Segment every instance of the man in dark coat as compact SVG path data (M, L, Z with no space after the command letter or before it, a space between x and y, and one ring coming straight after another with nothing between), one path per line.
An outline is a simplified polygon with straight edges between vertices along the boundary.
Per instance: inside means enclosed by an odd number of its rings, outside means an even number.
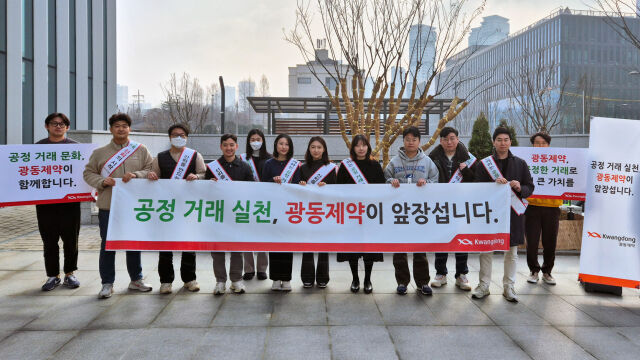
M514 286L516 273L517 246L524 243L524 209L526 209L526 198L532 195L535 186L527 164L524 160L513 155L509 150L511 143L511 136L509 130L503 127L497 127L494 132L493 137L494 151L491 156L478 162L474 167L475 182L495 182L499 184L508 184L517 197L512 200L521 202L512 205L510 217L510 250L506 251L504 257L503 295L508 301L517 302ZM492 252L480 254L480 263L479 284L473 292L471 297L479 299L489 295L489 285L491 280L492 260ZM486 161L495 165L499 171L495 173L489 171L484 162Z

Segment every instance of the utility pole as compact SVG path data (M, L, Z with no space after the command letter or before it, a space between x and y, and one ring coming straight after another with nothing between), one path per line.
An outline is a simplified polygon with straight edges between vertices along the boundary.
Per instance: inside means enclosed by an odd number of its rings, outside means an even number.
M225 134L225 90L223 78L222 76L219 76L219 80L221 92L221 99L220 120L220 126L221 134Z

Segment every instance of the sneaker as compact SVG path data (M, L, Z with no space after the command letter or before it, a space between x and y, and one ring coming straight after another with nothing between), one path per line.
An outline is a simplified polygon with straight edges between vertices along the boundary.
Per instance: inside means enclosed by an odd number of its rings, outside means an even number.
M172 293L172 284L170 283L162 283L159 290L160 294L168 294Z
M50 291L54 289L60 285L61 281L59 277L49 277L45 283L41 286L42 291Z
M252 273L245 273L242 278L242 279L246 281L251 280L252 280L255 275L255 272L250 272Z
M233 293L240 294L246 293L245 292L245 286L243 282L244 281L239 281L235 282L232 282L230 289Z
M527 279L527 282L534 284L538 282L539 278L538 276L538 272L531 272L531 273Z
M224 282L217 282L215 287L214 290L214 295L221 295L225 293L226 287L226 283Z
M269 277L268 276L266 272L258 272L257 275L257 279L260 280L265 280Z
M78 288L80 285L80 283L74 274L68 274L70 275L66 275L64 279L63 286L72 289Z
M420 292L424 295L428 295L429 296L433 294L432 288L428 286L430 285L425 284L420 288Z
M460 289L466 291L470 291L471 289L471 287L467 278L465 274L460 274L456 280L455 285Z
M436 276L432 282L431 281L431 286L437 288L447 284L447 279L446 275L436 275Z
M327 283L322 282L318 282L317 285L318 288L322 288L323 289L327 287Z
M489 295L490 294L489 287L488 285L481 283L473 290L472 294L472 298L477 299L481 299Z
M552 274L543 274L542 279L546 284L551 285L556 285L556 280L550 275Z
M103 299L112 297L113 291L113 284L104 284L103 283L102 288L98 295L99 295L99 298Z
M281 291L282 289L282 282L278 280L274 280L271 289L273 291Z
M128 287L128 289L133 290L137 290L143 292L148 292L152 291L152 286L149 284L144 283L142 279L134 281L131 281Z
M193 292L198 292L200 289L199 284L194 280L185 283L183 287L187 289L188 291Z
M285 291L287 292L292 290L292 288L290 282L291 281L282 281L281 287L281 291Z
M506 300L512 302L518 302L518 300L514 289L512 285L506 285L505 287L504 285L503 298L504 296Z
M404 295L407 293L407 286L405 285L401 284L399 285L398 285L396 290L397 292L397 294Z
M311 282L304 282L303 285L304 288L311 288L313 287L313 283Z

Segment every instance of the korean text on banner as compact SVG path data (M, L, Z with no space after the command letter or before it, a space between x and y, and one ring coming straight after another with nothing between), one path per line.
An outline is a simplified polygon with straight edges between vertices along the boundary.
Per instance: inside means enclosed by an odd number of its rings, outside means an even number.
M428 184L422 187L404 185L396 190L387 184L363 185L329 185L325 186L242 182L228 182L161 180L152 183L142 179L134 179L126 184L118 182L113 192L106 248L112 250L189 251L306 251L339 252L408 252L441 251L463 252L505 250L509 249L509 186L491 183L485 184Z
M89 201L93 201L91 194L92 189L83 179L83 172L86 164L91 154L98 145L92 144L31 144L26 145L0 145L0 157L3 173L0 177L0 185L3 195L0 201L0 206L8 206Z

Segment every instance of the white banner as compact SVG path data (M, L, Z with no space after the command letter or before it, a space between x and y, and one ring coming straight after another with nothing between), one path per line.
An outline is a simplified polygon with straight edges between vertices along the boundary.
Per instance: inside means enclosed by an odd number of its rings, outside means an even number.
M512 153L526 161L529 167L535 186L535 190L531 198L573 200L585 200L585 194L587 186L587 149L581 148L526 147L510 147Z
M638 174L640 170L640 121L604 118L594 118L591 122L590 143L587 190L587 196L580 262L580 277L582 281L609 285L640 288L640 245L636 242L640 236L640 222L638 218L640 211L640 178Z
M187 251L311 251L334 252L398 252L455 251L463 252L505 250L509 249L509 227L510 221L509 186L490 183L464 184L428 184L422 187L402 185L396 189L387 184L359 185L329 185L325 186L242 182L183 181L134 179L126 184L119 181L113 191L106 249L111 250Z
M0 176L0 187L2 191L0 206L9 206L88 201L93 201L91 194L92 188L83 181L83 171L93 150L99 146L95 144L30 144L26 145L0 145L0 157L2 164L2 176Z

